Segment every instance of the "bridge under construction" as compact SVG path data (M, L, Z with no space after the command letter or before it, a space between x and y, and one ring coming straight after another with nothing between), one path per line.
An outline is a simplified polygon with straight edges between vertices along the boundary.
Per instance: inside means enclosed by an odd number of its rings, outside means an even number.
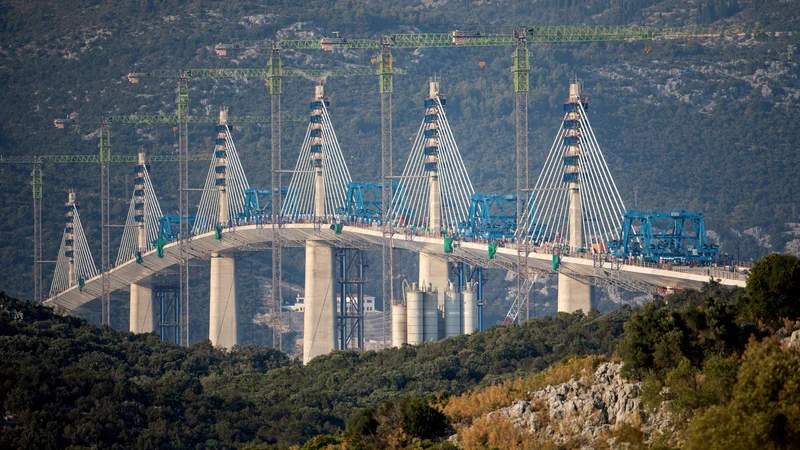
M237 278L237 260L241 251L256 247L273 252L273 308L275 320L281 322L281 249L288 246L305 247L304 362L337 349L364 349L363 282L363 251L382 251L384 343L399 346L471 333L482 328L482 270L501 269L516 273L516 294L506 322L527 320L530 309L528 295L538 273L558 274L558 311L587 311L595 305L594 286L612 286L653 295L666 289L696 288L713 279L727 285L744 286L745 278L740 272L715 269L717 247L707 240L702 214L685 211L631 211L626 208L589 120L589 102L579 81L570 82L559 128L536 181L529 183L527 104L529 43L651 39L659 37L712 38L725 34L742 34L742 30L627 27L525 27L498 33L456 31L442 34L385 35L378 39L325 38L250 45L216 45L217 55L249 47L268 51L268 69L199 69L129 74L131 83L152 76L174 77L178 82L178 113L173 117L117 120L175 123L179 135L180 209L178 216L163 215L144 151L137 154L132 195L116 259L111 263L108 202L102 201L101 267L96 267L79 213L78 193L70 192L65 208L64 231L48 296L41 292L41 221L34 218L34 298L69 311L101 298L104 323L110 323L111 291L129 290L131 332L159 332L164 339L189 344L189 260L210 260L209 338L215 346L230 348L239 344ZM420 125L400 176L392 169L392 48L454 47L467 45L513 46L516 129L516 188L514 194L476 194L447 115L447 99L438 80L431 81L420 97ZM335 131L330 102L322 85L315 86L307 117L280 116L281 81L293 71L282 67L280 53L284 48L333 50L343 48L379 50L378 71L381 99L382 164L380 181L354 182ZM203 158L210 162L199 204L189 204L188 199L188 80L197 77L251 77L268 79L271 98L272 141L271 184L262 188L251 187L237 149L228 109L222 108L216 121L214 148ZM294 169L284 169L280 157L280 118L308 122ZM395 299L393 253L398 248L419 254L419 274L408 278L401 297ZM104 120L100 146L101 194L107 200L110 163L109 120ZM8 158L1 162L34 164L34 202L41 201L41 157L27 160ZM159 273L178 265L180 284L170 290L159 284ZM287 187L280 182L283 173L292 175Z

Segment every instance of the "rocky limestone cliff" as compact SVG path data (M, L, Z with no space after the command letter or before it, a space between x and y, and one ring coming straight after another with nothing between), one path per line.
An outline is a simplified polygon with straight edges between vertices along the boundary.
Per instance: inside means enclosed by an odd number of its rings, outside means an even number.
M540 390L528 393L529 400L517 400L511 406L489 413L489 419L498 414L505 417L517 428L532 434L541 442L550 441L559 445L582 446L592 449L597 441L606 441L612 432L622 424L627 424L641 430L649 441L673 427L670 415L662 408L647 412L640 398L641 384L626 381L620 374L622 363L602 363L594 373L561 384L548 386Z

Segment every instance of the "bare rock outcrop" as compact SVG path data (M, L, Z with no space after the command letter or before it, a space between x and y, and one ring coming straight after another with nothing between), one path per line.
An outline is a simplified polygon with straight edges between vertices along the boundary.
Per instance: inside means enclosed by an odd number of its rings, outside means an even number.
M640 397L641 391L641 383L630 383L620 375L621 363L602 363L593 374L556 385L551 385L535 392L529 392L529 400L517 400L511 406L489 413L490 417L498 414L504 416L516 427L535 435L543 441L550 440L560 445L579 442L588 445L607 436L620 424L629 424L639 429L650 439L673 425L668 413L660 409L649 412L645 410Z

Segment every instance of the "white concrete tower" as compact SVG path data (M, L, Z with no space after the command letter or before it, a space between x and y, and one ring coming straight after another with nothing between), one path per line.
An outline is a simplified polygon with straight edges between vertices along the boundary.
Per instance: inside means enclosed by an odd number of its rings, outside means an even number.
M68 288L77 284L77 280L75 258L75 232L74 228L75 224L75 216L74 212L78 205L75 200L75 191L70 189L68 193L68 201L65 205L65 213L67 225L65 229L65 246L64 248L68 263Z
M209 334L209 339L214 346L230 349L239 343L238 334L238 312L236 270L236 261L231 253L211 252L210 281ZM227 154L225 142L227 133L223 127L217 137L217 144L215 148L216 168L216 183L219 193L219 230L229 225L229 214L226 179L227 163ZM228 114L227 108L221 108L219 126L226 127Z
M426 121L424 125L425 151L424 167L428 175L429 192L428 205L428 227L430 231L437 234L441 232L442 224L442 214L438 164L439 164L439 145L440 133L438 119L440 104L434 100L439 96L439 81L431 81L429 85L429 92L426 101ZM445 292L449 282L450 265L448 262L436 259L427 254L421 253L419 267L419 280L420 286L431 285L433 289L438 291L438 303L441 308L444 304Z
M565 131L563 140L567 146L563 157L564 163L564 180L568 185L569 204L568 221L569 245L571 253L575 254L580 249L584 249L583 224L583 215L581 203L581 188L580 141L582 137L580 125ZM591 286L571 278L563 274L558 274L558 311L571 313L580 309L587 314L591 307L593 290ZM567 105L576 105L584 101L582 95L580 82L570 83ZM572 109L567 113L566 120L579 124L577 109Z
M316 356L327 354L336 349L336 325L337 319L333 280L334 268L334 249L325 242L309 240L306 245L304 311L303 362L307 363ZM324 86L316 86L315 95L311 103L311 135L310 156L314 174L314 216L322 219L325 215L325 198L324 171L323 150L323 109L328 100L324 96Z
M312 137L311 148L312 167L314 168L314 216L319 219L325 217L325 188L323 172L323 155L322 151L323 137L321 133L316 134ZM324 86L320 85L315 87L315 96L312 102L325 102L324 93ZM312 115L320 115L320 122L312 122L312 129L317 129L322 130L322 126L321 117L322 113L321 108L316 108L312 110Z
M157 324L156 315L156 307L152 300L152 287L146 282L130 284L130 291L129 330L134 333L146 333L155 331ZM138 156L138 163L136 167L134 194L134 205L137 236L137 261L147 250L147 238L145 225L147 214L147 197L144 192L145 186L144 178L146 169L145 150L140 150Z

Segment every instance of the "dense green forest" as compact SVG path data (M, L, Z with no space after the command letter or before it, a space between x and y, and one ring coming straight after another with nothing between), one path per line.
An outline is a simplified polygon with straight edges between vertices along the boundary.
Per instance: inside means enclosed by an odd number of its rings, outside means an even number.
M341 429L356 408L374 407L382 402L443 392L456 394L515 375L537 371L568 356L594 353L611 354L631 313L627 308L604 315L561 315L529 322L526 326L496 327L481 333L418 346L374 352L339 352L316 358L304 367L276 350L248 345L227 353L213 348L205 341L186 348L162 342L154 335L136 335L95 326L73 317L55 315L45 307L11 299L4 294L0 299L0 353L6 362L0 369L0 402L5 412L5 423L0 429L0 448L58 448L97 445L120 448L193 448L203 442L209 448L230 448L244 444L297 444L320 434L331 434Z
M799 350L782 348L778 338L800 328L800 261L793 256L771 255L756 263L746 290L710 285L700 291L684 291L633 310L627 307L604 314L563 314L421 345L366 352L337 352L316 358L304 366L273 349L246 345L227 353L211 347L206 340L186 348L162 342L154 334L136 335L90 324L81 319L53 314L52 309L0 295L0 354L5 362L0 368L0 403L5 413L0 438L1 448L113 447L118 448L276 448L305 443L307 448L453 448L443 441L457 420L446 407L452 398L519 377L528 377L573 356L618 354L629 377L643 381L643 400L657 405L665 400L676 419L676 433L685 433L689 448L751 448L758 442L770 448L797 448L800 427L796 401L800 363ZM475 409L479 402L461 403ZM730 433L732 425L747 423Z
M618 424L611 436L619 448L654 449L793 449L800 448L800 415L796 399L800 391L800 343L791 334L800 327L800 262L797 257L773 254L757 262L746 289L727 289L713 283L700 290L687 290L647 304L634 312L624 326L624 334L615 348L615 356L623 362L622 370L626 378L642 382L641 397L647 408L665 408L671 416L672 426L656 437L647 440L641 427ZM324 449L399 448L453 448L450 441L444 440L454 429L483 435L483 439L468 441L461 439L462 448L545 449L587 448L580 440L559 445L549 440L542 442L525 436L525 431L501 428L498 422L481 423L477 418L528 396L533 391L565 381L585 369L594 370L603 358L590 357L563 360L545 370L486 388L482 387L456 397L443 393L429 396L427 408L410 396L399 402L384 402L376 408L366 407L352 414L344 432L318 437L304 448ZM590 443L589 448L616 448L602 438ZM428 417L429 427L420 428L415 417Z
M502 0L276 1L134 0L114 1L6 1L0 7L0 87L0 155L95 154L99 117L111 115L172 113L175 109L175 80L149 79L132 86L124 77L128 72L196 67L265 67L266 55L248 51L222 59L212 51L215 43L264 41L276 37L371 36L384 32L444 32L457 29L535 24L747 25L770 31L796 31L800 9L795 2L765 2L757 0L552 0L533 2ZM577 44L531 45L530 141L531 177L536 178L558 127L569 80L580 77L590 98L590 118L626 206L642 208L685 208L705 211L708 226L724 251L748 260L772 251L800 251L795 194L800 187L795 172L800 163L794 137L798 134L797 101L800 97L795 35L777 36ZM423 113L421 106L428 78L438 76L448 97L448 115L476 192L512 192L514 182L506 175L513 165L514 130L510 48L479 48L395 50L394 62L408 74L395 77L394 110L394 167L402 167ZM354 180L376 180L379 172L380 139L378 81L372 77L329 78L325 89L332 97L333 121ZM32 220L28 165L0 165L0 253L4 266L0 287L18 298L30 297ZM68 188L76 188L84 223L96 259L100 254L98 166L45 164L44 169L44 259L54 259L63 229L62 207ZM261 80L196 80L190 85L190 108L193 115L213 115L224 105L237 115L267 114L270 100ZM240 297L245 343L265 344L270 330L250 322L264 307L264 283L270 272L268 254L247 255ZM112 127L112 153L132 155L142 146L151 154L173 154L177 138L170 126L120 125ZM234 134L251 186L265 186L269 179L270 138L268 125L237 125ZM285 67L370 67L374 52L352 50L329 52L288 50L283 53ZM123 222L132 186L132 168L120 163L112 168L112 224ZM177 170L173 164L152 164L154 183L165 213L177 211ZM284 81L283 113L305 114L314 81L295 77ZM192 337L207 336L207 267L199 267L196 274ZM509 306L502 301L509 284L498 271L489 271L487 322L500 320ZM284 167L293 166L306 124L286 122L282 131ZM190 127L190 153L210 152L213 145L213 127ZM302 252L287 250L286 281L301 284ZM207 168L206 163L192 163L192 186L201 186ZM119 301L112 324L123 329L127 318L124 302ZM77 122L60 131L53 127L53 119L73 116ZM374 281L367 290L377 293L380 276L375 263L367 275ZM406 255L403 275L413 279L413 256ZM112 241L118 242L120 229L114 227ZM45 264L46 283L53 267Z

